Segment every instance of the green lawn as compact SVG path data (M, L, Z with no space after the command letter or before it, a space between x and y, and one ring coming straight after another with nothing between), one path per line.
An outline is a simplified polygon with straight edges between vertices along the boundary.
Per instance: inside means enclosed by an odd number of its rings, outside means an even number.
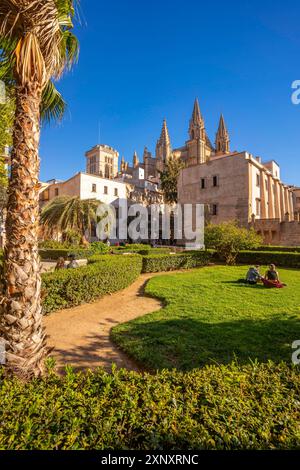
M150 369L173 368L188 370L212 363L228 363L236 358L242 364L257 359L261 362L272 360L276 362L283 360L290 363L292 352L291 345L293 341L300 339L300 271L292 270L280 270L281 279L289 285L284 289L267 289L262 286L250 286L237 283L236 280L245 276L246 267L230 267L218 266L199 269L180 274L162 275L151 279L146 287L146 293L162 299L165 306L159 311L115 327L112 332L113 340L138 361Z

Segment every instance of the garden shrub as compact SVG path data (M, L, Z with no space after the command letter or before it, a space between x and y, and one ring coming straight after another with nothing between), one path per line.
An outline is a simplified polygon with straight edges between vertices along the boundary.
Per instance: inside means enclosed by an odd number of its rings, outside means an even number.
M161 451L195 449L207 450L300 449L300 379L299 368L284 364L277 365L270 363L242 366L234 364L224 366L212 365L186 373L165 370L153 375L113 369L111 374L100 369L95 372L75 373L68 369L65 376L58 376L51 371L45 378L24 383L16 379L0 377L0 448L4 450L101 450L105 449Z
M39 242L39 248L42 249L53 249L57 250L64 249L69 249L70 247L70 243L68 242L62 242L55 240L51 239L47 239L49 240L46 240Z
M116 254L119 254L123 252L129 252L136 253L142 251L142 252L147 254L151 249L151 245L145 244L127 244L123 246L113 246L111 247L111 251Z
M110 252L110 247L105 243L100 241L96 241L89 244L88 251L89 251L93 254L106 254Z
M238 253L242 250L249 250L254 249L261 245L263 239L255 232L254 228L248 229L238 226L237 222L225 222L218 224L210 224L205 227L205 244L206 248L216 250L221 260L226 262L229 265L234 265L236 261Z
M211 254L206 251L197 251L193 251L174 254L160 255L151 254L143 257L143 271L144 273L165 271L169 271L179 269L186 269L198 267L203 266L208 264L211 258Z
M142 258L137 255L132 255L121 257L117 257L106 255L98 257L96 262L91 263L87 266L75 269L69 269L61 270L51 273L42 274L43 300L43 308L45 314L55 310L66 308L93 301L105 295L122 289L128 286L138 277L141 272L142 266Z
M294 253L292 252L300 253L300 247L296 247L280 246L267 245L263 245L256 248L255 247L255 251L266 251L285 252L289 252Z
M300 268L300 253L293 253L266 251L241 251L237 257L237 263L242 264L258 264L265 265L274 264L278 266L294 268Z
M91 250L82 248L72 247L74 248L62 249L40 249L39 252L42 261L49 260L54 261L61 257L65 258L66 259L71 253L75 255L76 259L84 259L88 257L93 253Z

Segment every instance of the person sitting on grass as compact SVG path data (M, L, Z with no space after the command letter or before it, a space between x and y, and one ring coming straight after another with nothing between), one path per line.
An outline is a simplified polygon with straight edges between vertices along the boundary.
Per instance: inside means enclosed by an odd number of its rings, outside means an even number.
M256 284L260 281L262 277L259 271L260 267L259 265L255 265L257 266L250 267L247 273L246 278L246 282L251 285L255 285Z
M265 277L261 279L265 287L272 288L282 288L287 285L282 283L281 283L279 278L279 274L274 264L271 264L265 274Z
M66 267L65 263L65 259L62 257L58 258L58 259L57 263L55 267L55 271L62 269L65 269Z
M76 260L76 256L74 254L70 254L68 257L70 260L69 264L67 266L68 269L74 269L79 267L79 265L77 261Z

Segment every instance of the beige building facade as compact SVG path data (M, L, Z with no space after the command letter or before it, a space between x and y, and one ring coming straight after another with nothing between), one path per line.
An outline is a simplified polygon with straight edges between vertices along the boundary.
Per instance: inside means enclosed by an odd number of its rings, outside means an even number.
M109 146L100 144L102 145L97 145L90 150L86 152L86 173L96 175L108 179L112 179L118 176L119 153L116 150Z
M99 177L101 176L87 174L87 173L80 172L65 181L60 181L54 180L49 182L44 188L40 195L40 206L42 207L57 196L76 196L82 199L96 199L104 203L109 204L114 202L119 199L127 199L127 186L125 183L118 181Z

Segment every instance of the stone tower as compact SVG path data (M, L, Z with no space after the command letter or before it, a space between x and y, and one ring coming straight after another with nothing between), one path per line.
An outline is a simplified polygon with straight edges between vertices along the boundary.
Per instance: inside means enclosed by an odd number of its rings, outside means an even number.
M136 151L135 150L133 157L133 168L136 168L139 164L139 159Z
M165 164L171 156L172 152L171 143L169 134L166 121L164 118L161 134L156 146L156 170L159 171L163 171Z
M230 143L229 134L227 130L223 115L222 113L221 115L218 130L216 134L216 139L215 144L216 150L216 154L226 154L230 153L230 149L229 145Z
M194 103L193 111L189 126L189 133L190 139L187 143L188 153L188 164L190 165L204 163L207 161L207 154L206 150L207 142L204 120L201 113L199 103L197 98Z
M125 165L126 167L125 163L125 160L124 156L122 156L121 163L121 172L124 172L125 170Z

